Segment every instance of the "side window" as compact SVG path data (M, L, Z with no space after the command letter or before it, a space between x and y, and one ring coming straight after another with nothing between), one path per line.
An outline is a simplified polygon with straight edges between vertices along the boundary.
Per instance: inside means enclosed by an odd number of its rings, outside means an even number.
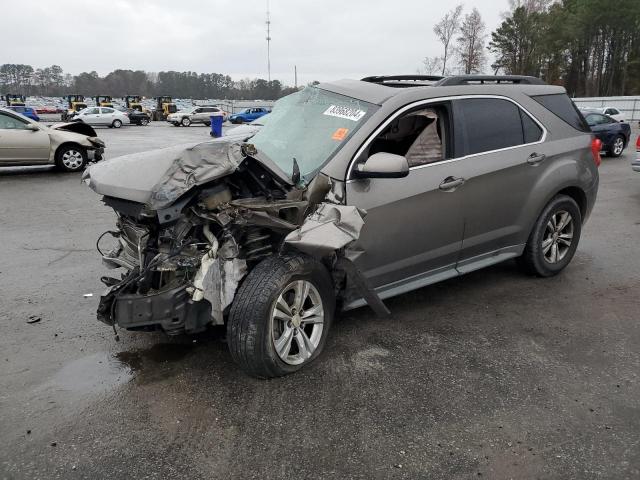
M507 100L487 98L480 98L476 99L466 99L458 101L456 114L461 116L465 132L465 153L469 155L521 145L524 141L523 127L518 106Z
M91 108L86 111L86 114L99 114L100 112L99 108Z
M571 126L580 131L586 132L590 132L589 125L587 125L583 116L569 97L565 94L552 94L548 95L530 96L535 100L552 113Z
M527 113L520 109L520 115L521 117L525 144L537 142L541 140L543 134L543 130L540 127Z
M7 130L24 129L27 122L25 122L12 116L7 115L0 112L0 129Z
M430 105L420 107L393 120L371 143L366 154L366 158L376 153L385 152L405 156L410 168L440 161L449 158L447 144L450 130L449 123L448 107L441 105Z
M114 109L110 108L102 108L102 113L107 114L109 114L114 113Z

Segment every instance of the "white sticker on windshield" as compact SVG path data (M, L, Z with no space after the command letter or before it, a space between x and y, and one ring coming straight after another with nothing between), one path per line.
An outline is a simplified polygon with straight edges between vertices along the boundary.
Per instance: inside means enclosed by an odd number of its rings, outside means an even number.
M322 114L326 115L351 120L356 122L366 115L365 111L338 105L332 105Z

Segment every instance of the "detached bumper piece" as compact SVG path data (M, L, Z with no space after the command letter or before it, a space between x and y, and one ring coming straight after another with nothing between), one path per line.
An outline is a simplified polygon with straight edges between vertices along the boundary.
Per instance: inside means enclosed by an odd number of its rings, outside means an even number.
M89 161L96 161L94 162L100 161L103 159L104 151L106 150L102 147L97 148L93 149L87 151Z
M211 307L208 301L193 302L184 285L174 289L148 295L119 293L102 296L98 310L98 318L111 325L115 324L125 329L132 330L162 330L169 335L190 334L204 331L211 320Z

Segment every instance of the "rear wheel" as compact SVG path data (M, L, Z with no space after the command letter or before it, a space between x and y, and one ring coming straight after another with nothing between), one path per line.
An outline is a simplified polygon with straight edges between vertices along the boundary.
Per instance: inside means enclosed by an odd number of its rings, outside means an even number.
M620 157L622 154L624 150L625 146L625 140L623 136L619 135L615 139L609 151L609 154L613 157Z
M285 256L273 256L266 259L251 271L236 294L227 322L227 336L231 355L243 370L251 375L262 378L278 377L297 371L314 360L323 349L334 314L335 300L331 278L323 264L305 255L294 254Z
M71 172L81 171L85 166L87 162L87 154L85 149L77 145L69 144L71 145L64 145L57 150L56 155L56 164L62 171Z
M181 122L181 125L185 127L189 127L190 126L192 122L191 121L188 117L184 117Z
M122 121L117 119L112 122L112 127L115 128L121 128L122 126Z
M571 261L577 248L581 233L582 219L580 210L576 202L571 197L564 195L558 195L547 205L536 222L519 263L526 272L541 277L549 277L560 273Z

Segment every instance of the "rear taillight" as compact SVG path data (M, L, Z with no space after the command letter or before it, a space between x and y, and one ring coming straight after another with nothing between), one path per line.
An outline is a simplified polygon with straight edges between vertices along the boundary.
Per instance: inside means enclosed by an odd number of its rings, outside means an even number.
M639 152L640 154L640 136L638 136L636 144L636 148L637 152Z
M596 138L595 137L592 141L591 148L594 161L594 162L598 168L601 164L601 159L600 152L602 148L602 143L600 139Z

